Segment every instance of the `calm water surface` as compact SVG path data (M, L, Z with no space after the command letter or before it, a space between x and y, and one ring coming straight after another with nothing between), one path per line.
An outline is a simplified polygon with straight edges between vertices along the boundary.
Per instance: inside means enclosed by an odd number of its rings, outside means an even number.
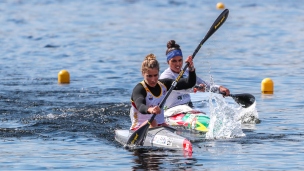
M158 0L149 2L139 0L114 2L110 1L77 0L71 1L4 0L0 2L0 120L0 170L45 170L49 169L68 170L138 170L142 169L163 170L303 170L304 146L303 112L304 104L303 90L304 64L304 18L303 3L296 1L271 0L267 1L258 0L253 2L228 0L224 2L230 12L228 18L221 28L204 44L194 60L198 75L208 81L212 78L215 83L228 87L232 93L250 93L256 97L256 107L261 124L242 124L244 137L199 141L194 143L194 152L192 156L185 156L181 151L149 150L127 151L114 141L114 129L129 129L129 100L132 89L142 78L140 71L141 62L148 53L155 53L161 63L161 71L167 67L165 60L166 41L174 39L181 45L185 56L191 55L221 11L215 8L217 1L187 1L183 0L167 1ZM261 95L260 90L261 81L269 76L274 82L275 93L271 95ZM63 69L69 70L71 77L71 83L66 85L57 84L57 73ZM196 105L207 111L209 107L202 104L203 95L195 94L194 100Z

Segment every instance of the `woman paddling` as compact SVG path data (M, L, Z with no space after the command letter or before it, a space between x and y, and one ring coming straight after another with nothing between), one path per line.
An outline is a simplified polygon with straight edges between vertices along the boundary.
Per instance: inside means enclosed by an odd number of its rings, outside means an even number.
M143 125L150 119L153 114L157 114L155 118L151 124L151 127L162 126L160 125L167 126L164 119L164 110L158 106L164 98L168 90L171 86L175 79L159 79L159 73L160 67L155 55L153 54L148 54L145 58L142 64L141 70L144 80L139 83L134 87L131 98L132 105L130 111L130 116L132 123L130 130L136 130ZM175 89L176 90L188 89L194 86L196 82L196 75L194 65L191 57L189 56L186 61L189 63L189 77L180 79L177 83Z
M169 66L160 76L160 79L176 79L182 69L183 65L183 57L182 52L179 45L177 44L176 44L175 40L170 40L167 44L166 57L167 55L167 62ZM191 107L193 107L189 93L194 91L184 90L180 90L182 91L172 91L172 92L166 101L165 106L166 109L172 108L172 107L180 105L185 105L185 104ZM196 85L200 87L196 90L203 92L207 89L208 91L210 88L210 84L198 77L196 77ZM213 92L224 92L226 97L230 94L230 93L229 89L228 89L223 86L214 85L212 89ZM182 77L185 78L189 76L189 72L187 69Z

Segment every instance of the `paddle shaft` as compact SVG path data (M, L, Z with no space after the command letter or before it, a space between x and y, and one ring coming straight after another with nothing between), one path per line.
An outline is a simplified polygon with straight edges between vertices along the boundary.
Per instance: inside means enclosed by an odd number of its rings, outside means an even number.
M255 97L251 94L247 93L242 93L244 94L229 94L228 96L232 97L235 101L243 107L247 108L248 107L252 105L255 101ZM194 86L194 88L201 89L205 88L204 87L200 86ZM225 96L227 96L225 92L218 91L220 95L221 94ZM211 89L211 92L216 92L212 90L214 89Z
M234 98L232 97L237 97L237 95L231 94L227 95L231 97ZM225 92L220 92L219 90L219 93L225 96L227 96Z

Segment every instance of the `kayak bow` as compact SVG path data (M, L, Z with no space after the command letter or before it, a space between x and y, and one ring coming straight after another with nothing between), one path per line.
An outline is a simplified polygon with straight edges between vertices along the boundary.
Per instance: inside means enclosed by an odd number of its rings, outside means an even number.
M143 144L143 147L155 147L167 149L181 150L185 151L189 153L192 153L192 146L191 142L187 139L175 133L175 129L168 127L163 126L159 127L151 128L148 131L146 138ZM115 130L115 140L121 144L125 146L126 145L129 138L133 133L135 131L129 130ZM133 145L131 148L134 147Z

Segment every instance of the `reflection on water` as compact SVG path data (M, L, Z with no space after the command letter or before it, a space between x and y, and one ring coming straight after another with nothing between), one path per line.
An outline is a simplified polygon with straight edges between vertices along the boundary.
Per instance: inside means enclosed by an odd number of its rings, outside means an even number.
M159 149L146 149L142 148L142 149L135 150L133 155L137 157L133 160L137 165L133 166L133 169L140 169L157 170L161 170L182 169L187 169L192 167L193 166L197 165L198 161L194 158L191 158L192 154L183 153L182 151L165 150Z

